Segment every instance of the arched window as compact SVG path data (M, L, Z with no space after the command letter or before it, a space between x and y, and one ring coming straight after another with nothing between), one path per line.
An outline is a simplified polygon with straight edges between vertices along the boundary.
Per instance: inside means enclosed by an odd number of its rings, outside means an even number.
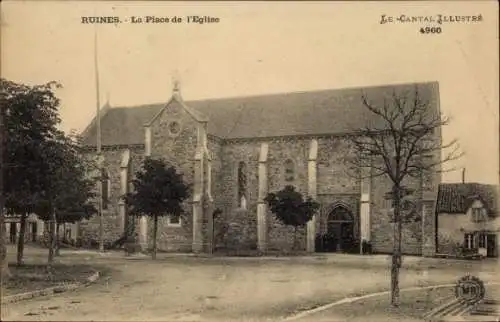
M238 190L237 196L238 198L238 204L239 208L246 209L247 203L247 173L246 164L243 162L239 162L238 167L237 174L238 186L237 184Z
M101 172L101 183L102 191L101 189L102 209L107 211L108 207L109 200L110 194L110 177L108 172L104 169L102 169Z
M289 159L287 159L284 164L284 178L285 182L293 182L295 179L295 166L293 160Z
M168 215L167 218L167 225L170 226L176 227L180 227L182 226L181 217L178 215Z
M339 205L338 205L329 213L328 217L328 221L331 222L351 222L353 221L352 214L345 206Z

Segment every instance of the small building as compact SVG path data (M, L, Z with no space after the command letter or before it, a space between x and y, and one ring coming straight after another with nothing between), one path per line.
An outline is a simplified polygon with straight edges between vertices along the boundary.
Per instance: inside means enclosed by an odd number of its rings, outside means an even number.
M31 214L26 218L25 242L37 242L43 234L44 228L44 222L38 219L38 218L35 214ZM6 233L8 237L6 241L10 244L16 244L19 237L20 232L21 228L20 217L19 215L8 215L10 216L5 216L4 221Z
M498 187L494 185L481 184L477 183L456 183L452 184L439 184L437 205L436 209L437 213L437 253L439 254L456 256L465 253L479 254L485 257L498 257L500 222L500 218L498 212Z
M47 241L49 224L43 220L39 219L36 214L31 214L27 216L24 237L25 243L43 243ZM9 215L4 218L5 229L7 236L6 240L8 244L17 244L20 236L21 226L21 219L20 215ZM78 224L63 223L59 225L58 235L61 241L71 243L75 243L78 237Z

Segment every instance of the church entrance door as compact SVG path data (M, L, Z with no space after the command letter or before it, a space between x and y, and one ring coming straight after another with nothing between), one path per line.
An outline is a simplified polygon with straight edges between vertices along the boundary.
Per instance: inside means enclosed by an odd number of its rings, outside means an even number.
M352 213L349 210L342 206L338 206L333 209L328 216L327 227L327 232L329 243L328 251L335 252L342 252L350 250L354 241L354 225Z

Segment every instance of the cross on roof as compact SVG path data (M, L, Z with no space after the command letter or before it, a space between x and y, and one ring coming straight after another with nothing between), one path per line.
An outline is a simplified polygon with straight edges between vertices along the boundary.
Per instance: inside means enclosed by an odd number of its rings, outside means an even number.
M173 90L174 93L179 93L180 91L180 82L179 77L176 72L172 78Z
M179 91L180 83L178 80L174 80L173 85L173 90L174 92L178 92Z
M106 99L105 106L110 106L110 97L109 92L110 91L106 92Z

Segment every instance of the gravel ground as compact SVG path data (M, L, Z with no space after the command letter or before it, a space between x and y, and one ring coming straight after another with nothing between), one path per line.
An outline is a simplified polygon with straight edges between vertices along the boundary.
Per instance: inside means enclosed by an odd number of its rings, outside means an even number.
M2 306L2 320L62 320L66 321L85 320L143 321L222 320L275 320L295 312L325 304L347 297L388 290L390 273L385 265L366 266L359 263L359 257L343 257L342 263L328 262L302 262L298 260L272 260L221 258L196 258L185 256L160 257L156 262L146 257L103 256L90 252L63 252L59 260L63 263L101 265L114 269L110 278L105 278L95 285L72 292ZM408 287L452 283L466 272L477 271L485 281L494 277L494 270L482 264L476 268L446 265L427 270L407 269L401 272L401 287ZM45 253L38 255L35 250L26 256L36 261L37 256L44 260Z
M46 265L40 264L27 264L22 266L10 265L11 277L3 280L3 285L2 296L6 296L38 290L67 283L84 282L88 277L94 273L96 269L90 265L80 264L71 265L59 264L53 266L52 269L51 274L48 273Z
M422 321L422 316L426 313L452 299L453 297L453 288L441 288L437 289L401 292L401 300L399 308L392 308L390 305L390 299L389 295L385 295L366 299L347 304L336 306L328 310L311 315L296 321L349 321L360 322L371 321L375 322L382 321L406 321L410 322L415 321Z

